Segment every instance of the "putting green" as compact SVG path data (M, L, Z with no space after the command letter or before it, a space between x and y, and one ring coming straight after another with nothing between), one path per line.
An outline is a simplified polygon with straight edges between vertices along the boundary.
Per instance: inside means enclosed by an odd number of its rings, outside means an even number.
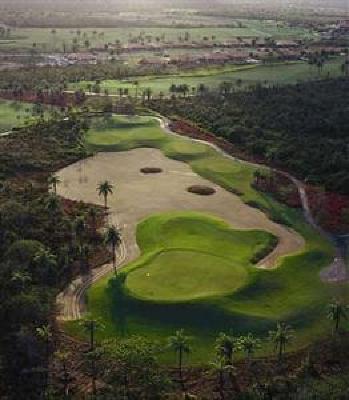
M160 253L150 261L128 275L126 282L126 287L132 295L146 300L163 301L182 301L211 296L226 294L235 290L245 281L247 275L244 269L239 265L231 265L224 258L208 254L191 251L173 250Z
M151 217L139 225L137 235L143 254L141 260L131 264L127 269L128 273L125 286L130 295L145 300L172 302L185 301L214 296L231 294L246 283L248 275L248 267L252 266L250 260L253 255L265 248L272 248L274 238L271 234L260 231L242 231L230 229L229 226L220 221L202 214L186 213L173 213Z

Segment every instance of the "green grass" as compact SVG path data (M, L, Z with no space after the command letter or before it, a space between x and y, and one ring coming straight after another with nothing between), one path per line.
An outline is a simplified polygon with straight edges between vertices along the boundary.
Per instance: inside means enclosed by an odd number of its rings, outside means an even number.
M252 202L274 219L282 221L304 237L306 245L302 252L284 257L280 261L278 268L271 270L263 270L252 267L249 261L255 252L266 244L268 237L264 232L240 232L229 229L223 222L207 216L182 213L163 214L149 218L138 226L137 239L143 255L125 268L127 279L122 297L115 297L112 289L108 288L109 276L96 283L88 292L88 309L93 316L102 318L106 325L106 330L97 334L98 340L116 335L139 334L162 340L179 328L185 328L188 333L195 337L194 350L191 359L193 363L207 362L212 352L213 339L218 332L233 330L236 334L252 332L264 338L278 320L286 320L296 328L296 339L290 349L300 348L329 331L330 327L326 317L326 305L333 295L339 295L348 300L348 285L329 285L320 281L319 274L320 270L329 264L333 256L333 247L306 223L300 211L291 209L256 191L251 186L255 167L244 163L227 159L208 146L165 134L159 127L158 122L147 117L116 117L104 127L92 128L87 137L87 142L91 149L116 151L148 146L159 148L168 156L188 163L194 171L230 190L239 190L244 202ZM67 323L67 330L74 334L82 335L77 322ZM173 362L169 353L163 356L164 362ZM270 351L270 345L264 345L261 353ZM114 124L120 128L114 132L110 126ZM206 272L215 269L218 273Z
M301 61L285 63L260 65L231 66L222 68L214 68L202 69L189 73L181 73L174 75L147 76L134 78L132 77L122 80L106 80L101 82L100 87L102 92L107 89L110 94L118 94L118 89L128 89L130 95L135 96L136 90L135 81L138 81L138 95L140 95L144 89L149 88L152 90L152 95L157 96L161 92L168 96L171 85L187 84L191 88L195 88L202 83L211 88L217 88L222 81L230 81L236 84L238 80L242 80L241 88L260 83L267 85L278 84L293 84L302 81L323 78L329 76L333 77L341 75L341 65L343 61L341 57L332 59L324 65L323 70L319 76L317 68ZM74 90L80 88L88 92L89 85L92 85L92 90L95 82L87 81L71 84L69 89Z
M142 250L143 257L128 268L129 272L125 286L131 295L144 300L174 302L184 301L232 293L247 282L247 267L251 266L250 262L251 256L270 243L273 236L265 232L253 231L236 231L231 229L223 223L207 217L190 213L178 214L173 213L150 218L139 225L137 237Z
M36 117L33 117L33 105L31 104L21 102L2 100L0 98L0 133L8 131L15 127L19 127L23 126L27 122L31 121Z
M225 40L234 37L258 37L272 36L275 38L314 38L316 35L308 29L298 28L292 28L285 26L277 26L277 21L272 21L242 20L244 27L240 28L219 27L181 28L170 27L166 28L154 27L143 27L137 28L133 27L111 28L96 28L80 29L81 34L77 35L78 28L74 29L56 29L56 33L51 33L51 29L43 28L21 28L13 29L11 37L9 38L0 39L0 48L31 49L34 43L36 43L36 48L41 51L63 51L63 44L69 51L75 38L83 49L85 39L89 40L91 47L102 46L106 43L115 43L115 40L119 40L123 43L127 43L131 34L134 38L143 32L145 36L151 36L155 43L155 38L164 35L166 40L176 40L180 36L184 37L185 32L189 32L190 36L190 40L201 40L205 36L210 38L213 36L218 40ZM103 37L98 35L103 32ZM97 35L92 34L96 31Z

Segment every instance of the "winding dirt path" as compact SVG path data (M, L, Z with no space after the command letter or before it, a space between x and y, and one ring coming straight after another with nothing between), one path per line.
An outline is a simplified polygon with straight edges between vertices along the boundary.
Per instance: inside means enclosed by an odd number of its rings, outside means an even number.
M276 266L278 261L282 256L299 251L304 247L304 239L297 233L268 219L264 213L243 203L239 197L205 179L193 172L188 164L166 158L160 150L142 148L125 152L109 153L99 153L95 156L71 165L58 172L63 183L58 187L58 194L67 198L101 204L102 200L98 196L96 190L97 184L102 180L108 179L116 184L115 195L110 197L109 201L110 215L110 223L118 225L122 232L123 241L118 253L118 263L119 267L138 257L139 251L136 241L136 227L139 221L157 212L176 211L183 210L205 212L220 217L229 223L232 227L242 229L261 229L272 233L279 238L279 242L275 249L263 260L259 263L260 267L268 268ZM112 264L107 264L92 271L91 275L78 277L68 288L57 297L57 303L60 311L59 318L63 320L70 320L79 319L85 308L85 292L94 283L112 270ZM186 192L187 187L198 184L214 187L217 192L211 196L199 196ZM159 167L164 171L160 174L141 174L140 169L148 166ZM162 127L168 132L165 122L161 122Z

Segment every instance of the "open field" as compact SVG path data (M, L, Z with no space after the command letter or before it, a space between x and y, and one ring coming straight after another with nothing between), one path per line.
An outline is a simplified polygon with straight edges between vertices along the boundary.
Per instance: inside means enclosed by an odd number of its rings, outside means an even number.
M15 127L19 127L23 126L27 122L29 122L36 117L32 115L36 107L31 104L13 101L9 101L0 99L0 133L8 131Z
M78 43L83 47L86 39L88 39L91 47L102 46L106 43L114 43L118 40L125 44L131 37L144 36L148 41L148 37L155 42L157 37L167 40L177 40L180 36L184 37L186 31L188 32L190 40L201 40L207 36L211 41L212 35L217 40L225 40L234 37L266 37L271 36L275 38L311 38L316 36L312 31L301 28L291 28L284 25L282 26L275 21L242 20L243 28L231 27L174 28L172 27L166 28L150 27L140 28L107 28L103 29L99 28L75 29L57 29L52 34L52 29L42 28L19 28L12 31L12 37L0 41L0 48L23 49L29 49L33 47L34 42L38 50L45 51L63 51L64 46L69 50L72 46L73 40Z
M127 275L126 284L121 299L108 285L111 276L107 276L95 284L88 292L88 310L93 316L102 318L107 328L97 334L99 339L117 335L138 334L163 340L176 329L183 327L191 335L195 336L192 362L201 362L206 359L214 337L221 330L232 330L237 334L251 331L263 338L279 319L289 321L298 332L293 348L302 346L329 331L329 323L326 319L326 305L334 294L346 296L347 285L331 286L320 281L319 272L330 263L333 256L333 247L305 223L300 211L287 208L269 197L254 190L251 186L255 167L223 157L210 147L167 135L159 129L157 122L146 117L123 118L116 117L103 128L100 121L88 134L86 140L91 149L102 151L123 151L115 154L97 156L101 160L106 157L107 161L99 165L94 177L90 174L91 167L82 165L69 172L61 171L63 182L61 194L68 197L78 198L82 196L92 202L99 202L95 192L96 180L113 177L118 189L110 201L121 221L122 225L126 207L136 213L135 198L141 198L142 203L155 203L153 196L162 197L159 181L161 174L142 178L149 183L132 196L125 195L121 178L127 169L127 159L133 152L124 152L133 148L152 147L160 149L168 157L185 162L198 174L226 189L241 192L241 200L258 205L274 218L287 224L299 233L305 239L305 247L295 254L279 259L278 268L266 270L253 267L250 263L248 253L252 257L256 234L260 235L259 246L264 246L268 238L267 233L233 231L223 222L205 215L172 212L185 206L187 202L171 203L170 213L160 214L144 220L137 228L137 242L142 255L124 268ZM212 282L205 279L201 285L183 273L183 278L178 276L177 264L180 271L187 266L195 277L195 267L188 263L188 252L199 253L200 269L214 268L219 272ZM249 220L235 205L229 208L229 214L222 215L207 208L207 203L198 208L188 205L187 211L196 210L218 216L228 222L230 217L234 227L256 227L256 218ZM132 163L158 165L160 159L138 153L132 158ZM72 334L83 335L77 322L70 322L65 325ZM172 199L176 175L171 180L166 176L168 197ZM216 195L204 198L186 193L198 201L209 201ZM229 287L223 285L228 277L234 275L234 280ZM140 188L131 179L127 179L128 188ZM164 354L164 361L173 362L172 356ZM147 210L147 204L142 211L146 215L157 209ZM112 162L113 157L122 157L117 163ZM161 289L156 290L159 279L162 285ZM262 351L269 350L267 344ZM153 272L158 276L151 279ZM239 268L229 269L238 264ZM224 259L220 263L216 257ZM176 294L171 291L177 287Z
M307 80L339 76L341 73L341 67L342 59L338 58L332 60L324 65L323 70L319 76L319 74L316 67L308 65L306 62L294 62L279 64L234 66L226 67L222 69L218 68L203 69L190 73L182 73L177 75L165 76L167 75L159 76L131 77L124 80L107 80L101 82L100 87L102 92L106 89L112 94L118 94L118 89L128 89L130 95L141 94L142 90L149 88L152 90L152 95L157 96L161 92L167 95L172 84L178 85L182 84L186 84L191 88L203 84L210 88L216 88L221 83L225 81L232 81L236 86L241 88L258 83L267 84L291 84ZM86 92L90 89L93 91L94 82L85 81L78 84L71 84L69 89L83 88ZM138 87L134 84L138 81ZM235 84L239 81L239 86Z

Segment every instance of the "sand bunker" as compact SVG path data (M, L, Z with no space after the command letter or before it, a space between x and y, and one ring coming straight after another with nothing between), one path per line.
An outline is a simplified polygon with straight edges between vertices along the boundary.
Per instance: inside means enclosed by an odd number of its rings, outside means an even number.
M214 188L202 185L193 185L187 188L187 190L188 192L199 195L204 196L213 195L216 191Z

